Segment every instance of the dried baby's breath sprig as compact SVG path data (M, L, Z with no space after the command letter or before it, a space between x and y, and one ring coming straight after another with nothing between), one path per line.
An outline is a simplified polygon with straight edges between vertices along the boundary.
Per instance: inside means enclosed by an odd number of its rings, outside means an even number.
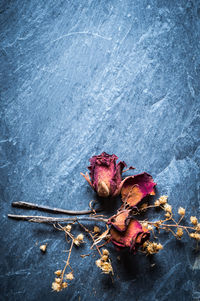
M190 219L191 223L196 226L198 223L198 218L197 220L196 216L191 216Z
M179 215L184 216L185 214L185 209L183 207L179 207L178 212Z
M110 272L113 276L114 272L113 274L113 270L112 266L111 261L108 255L110 253L108 252L108 254L106 254L102 255L100 259L96 260L96 263L97 267L101 269L104 274L109 274ZM104 253L107 253L107 252L104 251Z
M159 200L160 204L162 204L162 205L167 203L168 199L168 196L166 195L164 195L160 197Z
M40 250L44 253L45 253L47 248L47 244L42 245L40 246Z
M163 207L165 209L163 210L169 213L172 213L172 206L166 203Z
M162 244L148 241L147 241L143 244L143 248L144 248L146 253L148 254L146 255L152 255L158 253L161 249L162 251L163 247Z
M65 275L65 279L69 280L73 280L74 279L73 272L71 272Z
M200 234L198 233L190 233L190 237L196 239L196 240L200 240Z
M57 276L61 276L62 272L62 270L58 270L53 273Z
M98 226L94 226L93 232L98 234L98 232L99 234L101 230L100 229Z
M183 235L183 233L184 233L182 228L177 228L176 236L177 235L180 239Z

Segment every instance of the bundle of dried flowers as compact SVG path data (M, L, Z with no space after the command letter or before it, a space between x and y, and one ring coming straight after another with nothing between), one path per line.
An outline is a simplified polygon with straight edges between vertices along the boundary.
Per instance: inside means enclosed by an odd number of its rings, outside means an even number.
M64 231L67 239L71 241L71 245L68 251L68 257L64 269L55 271L56 278L52 284L52 289L58 292L68 287L69 281L73 280L74 276L72 268L70 264L70 258L73 246L79 247L84 241L84 237L82 233L75 237L71 232L73 224L78 223L81 228L88 234L92 240L92 244L91 248L95 247L100 257L96 262L97 267L105 274L114 274L109 252L107 249L100 250L104 245L110 242L114 244L117 250L127 249L134 254L139 250L147 255L152 255L157 253L164 248L162 244L149 240L151 231L155 239L155 232L157 229L159 234L161 229L172 233L179 241L185 233L198 242L200 239L200 224L195 216L190 217L191 226L182 225L181 222L185 217L186 211L182 206L178 208L179 221L175 220L172 206L168 202L168 198L165 194L155 201L152 206L147 203L139 204L146 196L155 195L155 188L156 184L151 175L145 172L137 175L129 176L122 180L122 174L123 170L126 165L123 161L117 162L118 157L115 155L110 155L104 152L101 155L93 156L90 160L90 165L88 168L91 176L82 174L89 184L97 193L100 197L113 197L121 194L122 205L119 209L117 213L108 219L102 215L97 215L95 210L91 207L91 211L69 211L61 209L57 209L28 203L14 203L15 207L38 209L43 211L78 215L92 213L93 215L89 217L76 218L58 218L39 216L8 215L9 217L22 220L41 223L52 223L57 230ZM134 217L149 208L160 208L164 213L164 219L156 221L138 220ZM95 225L92 232L81 223L83 219L97 222L100 221L105 223L106 229L102 234L99 227ZM46 251L46 244L39 247L43 253ZM71 222L65 226L62 225L63 222ZM88 254L80 256L83 257L88 256ZM133 169L132 166L126 170ZM105 241L104 243L100 245L101 241ZM66 272L69 267L70 271Z

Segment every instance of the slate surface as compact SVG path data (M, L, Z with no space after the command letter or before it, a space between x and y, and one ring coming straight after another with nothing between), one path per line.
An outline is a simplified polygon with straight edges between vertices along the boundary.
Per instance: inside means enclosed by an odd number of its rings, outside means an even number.
M61 1L13 1L5 0L0 3L1 45L1 100L0 179L1 195L1 261L0 300L39 300L132 300L137 301L200 300L199 274L200 264L200 255L193 252L195 245L188 237L177 243L172 236L167 234L160 237L165 249L151 259L141 255L121 255L121 261L116 260L117 254L113 247L109 246L115 271L114 284L108 276L101 274L94 263L96 257L80 258L80 254L86 254L89 250L89 243L80 249L73 252L71 264L76 277L68 289L58 294L50 292L55 269L63 268L66 256L64 252L68 247L63 234L54 230L49 226L7 220L7 212L20 213L17 209L11 208L11 201L28 201L70 209L86 209L90 200L96 197L79 173L86 171L89 157L103 151L116 154L129 165L134 165L138 173L144 171L151 173L158 184L157 194L168 194L170 202L175 210L181 205L186 208L187 218L191 215L199 215L199 161L200 157L199 136L200 109L199 105L200 83L200 1L142 0L127 1ZM39 245L43 243L49 243L46 255L40 254ZM159 219L159 212L152 211L147 213L148 219ZM109 205L106 212L112 211ZM77 226L74 233L79 233Z

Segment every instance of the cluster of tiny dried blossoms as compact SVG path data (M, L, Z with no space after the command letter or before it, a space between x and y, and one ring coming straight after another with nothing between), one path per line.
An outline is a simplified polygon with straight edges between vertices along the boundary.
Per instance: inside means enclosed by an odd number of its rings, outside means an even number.
M57 229L65 232L66 236L66 238L70 238L71 240L71 246L68 252L68 257L65 266L63 270L58 270L54 272L56 276L53 283L52 284L52 290L58 292L59 292L63 289L68 287L68 281L70 281L74 279L73 271L70 265L70 258L73 246L74 245L76 245L78 248L82 242L83 243L84 236L81 232L78 236L74 237L71 233L72 226L70 225L63 227L60 224L58 229L57 227ZM65 273L67 267L68 267L72 270L68 273Z
M96 265L101 269L104 274L109 274L109 273L113 274L113 270L110 258L109 257L109 251L107 249L103 249L102 251L102 255L101 255L100 259L96 260Z
M143 249L147 254L152 255L158 253L161 249L162 251L163 247L161 243L158 243L147 241L143 244Z
M68 282L64 280L73 280L74 278L72 270L70 273L66 274L64 278L63 277L63 270L58 270L54 272L56 276L56 278L55 278L53 283L52 284L52 290L55 291L59 292L60 291L63 289L68 287Z
M180 224L182 220L185 216L186 211L184 207L179 207L178 212L178 213L180 217L178 221L176 221L173 217L173 212L172 207L168 202L168 196L164 195L155 201L153 206L148 206L151 207L158 207L165 211L165 219L154 222L145 221L141 224L154 234L154 228L158 230L162 229L169 232L170 231L177 239L181 239L185 231L191 238L193 238L198 241L200 240L200 223L198 223L198 219L194 216L190 216L190 221L193 226L185 226ZM164 247L159 243L159 244L152 242L148 241L143 244L143 251L144 249L147 254L154 254L156 253ZM146 206L142 205L140 209L143 210L148 208L147 204ZM189 230L194 230L194 232L189 232ZM176 230L176 232L173 231L174 227ZM166 222L170 222L171 223L166 223Z

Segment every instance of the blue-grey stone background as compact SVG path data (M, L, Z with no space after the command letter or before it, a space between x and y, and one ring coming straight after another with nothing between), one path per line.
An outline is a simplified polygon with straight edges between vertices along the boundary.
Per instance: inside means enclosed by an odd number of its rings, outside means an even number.
M200 110L199 102L200 88L200 1L182 0L101 0L60 0L36 1L2 0L0 4L0 73L0 105L1 123L0 153L1 242L0 251L0 300L24 301L77 300L132 300L137 301L200 300L200 254L194 251L196 244L186 235L180 243L170 234L162 234L159 239L165 248L152 258L141 255L122 254L120 261L113 245L107 246L111 253L115 274L113 283L110 277L101 273L95 265L96 256L83 258L79 255L89 253L90 241L86 238L86 244L79 249L73 249L71 264L74 270L75 278L67 289L58 294L51 291L51 284L54 278L54 271L63 268L67 255L64 251L69 247L62 232L57 231L50 226L9 220L7 213L42 214L11 208L11 201L26 201L69 209L87 209L89 201L97 197L79 173L85 172L90 157L104 151L118 155L120 159L137 168L134 172L150 172L157 183L157 195L167 194L176 214L179 205L186 208L186 220L192 215L200 216L199 204ZM144 216L155 221L162 216L159 211L151 210ZM120 204L120 199L107 206L107 214L112 213L112 205L117 208ZM38 247L44 243L48 243L47 254L42 254ZM74 226L74 234L81 232L79 226ZM93 224L85 224L92 229Z

